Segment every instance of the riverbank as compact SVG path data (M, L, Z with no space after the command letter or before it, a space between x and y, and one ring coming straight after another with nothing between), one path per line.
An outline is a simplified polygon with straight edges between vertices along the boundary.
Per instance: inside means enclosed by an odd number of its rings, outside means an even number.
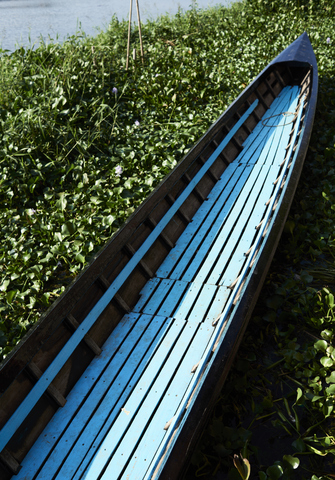
M22 49L0 57L0 118L2 134L0 141L0 222L1 226L0 347L4 357L98 250L251 80L274 57L304 31L308 32L317 56L320 78L320 93L313 137L296 197L273 265L239 355L188 475L210 475L214 472L235 472L231 456L240 452L251 461L253 478L293 478L326 478L334 469L335 440L331 429L334 418L334 307L332 266L334 255L335 170L334 165L335 66L333 58L335 2L262 1L250 0L245 4L201 11L194 8L185 13L145 23L142 30L145 52L144 64L137 58L126 72L127 25L114 19L106 32L94 38L72 37L62 45L48 44L36 50ZM267 449L265 458L257 442L263 437L273 448ZM132 33L132 46L139 50L137 30Z

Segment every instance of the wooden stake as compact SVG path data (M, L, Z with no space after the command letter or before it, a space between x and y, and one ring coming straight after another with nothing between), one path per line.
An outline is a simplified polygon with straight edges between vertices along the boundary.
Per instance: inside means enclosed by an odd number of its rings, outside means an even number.
M129 17L128 34L127 52L126 65L126 70L128 70L129 63L130 47L131 26L132 8L133 0L130 0L130 8Z
M144 61L144 57L143 46L142 39L141 28L140 13L139 8L139 4L138 0L136 0L137 14L138 20L139 36L140 40L141 56L142 64Z

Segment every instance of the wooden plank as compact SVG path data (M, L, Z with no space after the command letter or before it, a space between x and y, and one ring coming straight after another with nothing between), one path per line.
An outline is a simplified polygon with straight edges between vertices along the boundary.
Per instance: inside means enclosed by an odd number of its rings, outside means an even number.
M186 322L171 322L171 319L164 319L168 323L170 327L165 335L157 345L154 353L150 356L150 360L146 358L146 368L138 382L136 384L128 399L123 399L122 409L118 408L111 418L104 418L104 422L103 427L94 441L94 445L86 455L72 480L80 478L85 471L85 478L99 478L100 471L103 471L107 458L111 457L118 446L128 428L137 419L137 415L142 403L147 396L147 392L151 390L157 392L157 384L156 380L157 376L162 370L166 364L166 359L170 358L170 354L177 345L181 351L186 348L194 332L187 326ZM164 370L165 377L161 379L162 385L165 385L169 376L168 372ZM156 320L163 321L162 317L155 317ZM139 422L143 421L143 418L138 418ZM59 480L65 477L60 476ZM80 441L78 445L80 448ZM92 460L93 463L89 465ZM76 463L78 467L77 459Z
M15 480L24 480L26 474L33 475L42 465L45 460L61 437L66 428L70 425L78 410L89 393L92 386L92 381L87 381L88 378L93 379L96 375L105 370L110 362L114 352L118 350L126 337L133 328L140 315L127 315L120 322L102 348L102 353L99 357L95 357L85 372L85 374L75 385L67 397L67 401L66 408L58 410L35 443L33 448L29 452L22 463L23 469Z
M206 276L210 267L215 259L213 250L207 257L207 253L218 238L225 244L226 237L238 217L238 225L242 225L246 218L247 206L243 209L247 197L258 177L261 169L258 167L245 166L250 173L234 203L229 210L223 209L221 213L217 218L207 233L200 236L195 239L191 247L193 252L192 261L184 264L184 258L181 259L180 263L171 276L171 278L175 278L175 272L177 272L180 279L191 282L196 280L198 282L206 282ZM201 274L197 271L201 269ZM203 266L204 260L206 265Z
M94 374L95 381L91 386L91 390L88 397L84 401L79 411L72 420L68 429L64 432L52 454L45 464L38 478L48 480L52 474L57 476L54 478L71 478L76 466L85 456L107 419L110 423L121 409L123 403L131 392L134 385L142 373L156 346L161 340L169 326L168 322L163 323L161 318L145 316L135 316L139 319L130 333L125 339L108 366L103 372L99 371ZM61 470L58 474L59 465L64 462Z
M123 445L127 450L122 449L122 444L118 449L117 455L114 456L113 460L109 465L102 479L111 478L107 475L113 475L120 474L122 479L136 479L143 478L149 467L152 459L161 443L166 435L166 425L174 415L181 403L185 403L184 394L194 374L192 374L192 367L201 357L212 335L213 331L212 327L203 325L197 330L185 355L181 360L170 384L157 406L153 411L154 415L144 429L142 435L139 435L140 442L138 442L136 436L137 432L136 425L132 425L133 433L129 433L130 441L125 437ZM141 410L141 416L146 413L148 418L152 407L149 396L146 400L147 405L143 404ZM128 464L125 469L125 455L128 460ZM164 375L163 371L160 375Z
M215 218L219 215L218 219L226 216L237 199L244 184L250 172L250 168L239 168L235 165L229 166L220 180L215 186L212 193L200 208L194 218L192 222L185 230L182 235L178 240L174 249L170 252L161 266L157 271L156 275L161 278L170 278L179 279L184 268L184 264L190 262L200 242L201 238L206 236L209 228ZM183 264L178 263L181 258L183 259Z

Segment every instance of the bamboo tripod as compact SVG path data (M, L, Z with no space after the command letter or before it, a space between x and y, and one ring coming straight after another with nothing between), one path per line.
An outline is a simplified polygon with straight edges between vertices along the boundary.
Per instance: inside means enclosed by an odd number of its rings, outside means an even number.
M132 10L133 0L130 0L130 8L129 17L128 34L127 53L126 66L126 70L128 70L129 64L130 46L131 26ZM143 45L142 41L141 26L140 17L139 4L138 0L136 0L137 16L138 20L139 34L140 43L141 55L142 64L144 61ZM135 54L134 52L134 56L135 58ZM135 48L134 51L135 53Z

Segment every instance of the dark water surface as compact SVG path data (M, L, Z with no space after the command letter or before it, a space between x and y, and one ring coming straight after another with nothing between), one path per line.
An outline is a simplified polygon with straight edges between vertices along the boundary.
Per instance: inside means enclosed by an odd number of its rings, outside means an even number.
M117 16L120 20L129 18L130 0L0 0L0 47L12 51L18 46L29 46L38 43L40 36L47 42L49 38L61 41L69 35L75 34L79 27L88 35L93 35L107 26L113 15ZM191 0L139 0L141 20L154 19L158 16L166 13L175 14L179 6L184 10L190 9ZM218 4L227 5L235 0L197 0L198 8L204 8ZM133 21L137 20L135 0L133 0Z

